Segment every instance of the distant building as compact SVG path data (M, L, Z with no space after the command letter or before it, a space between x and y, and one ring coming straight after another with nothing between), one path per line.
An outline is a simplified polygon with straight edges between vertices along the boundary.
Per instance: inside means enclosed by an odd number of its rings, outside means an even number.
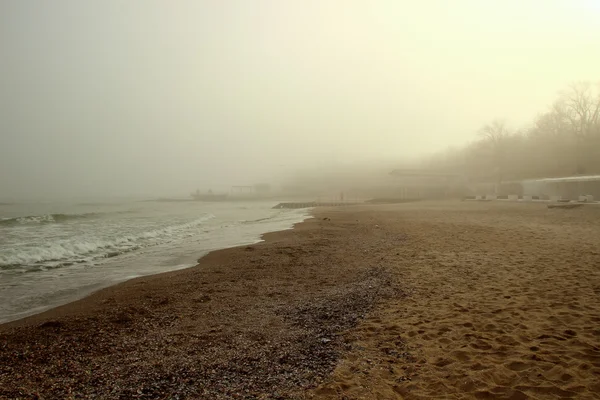
M467 189L467 185L465 177L459 174L442 172L433 170L417 169L395 169L390 174L394 179L395 195L402 199L430 199L454 197L461 197L466 194Z
M253 185L241 185L231 186L230 191L230 196L237 198L252 198L256 199L261 198L267 198L270 194L271 189L270 184L260 183Z
M259 194L266 194L270 193L271 189L271 187L269 184L263 183L259 183L254 185L254 191Z
M524 195L529 195L545 197L550 197L559 196L565 199L577 200L579 196L590 195L596 199L600 199L600 175L592 175L588 176L577 176L554 178L548 178L523 181L522 183Z

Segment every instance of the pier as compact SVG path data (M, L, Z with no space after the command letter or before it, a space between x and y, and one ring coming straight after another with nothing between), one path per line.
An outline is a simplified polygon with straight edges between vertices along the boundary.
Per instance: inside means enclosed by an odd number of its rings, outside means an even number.
M355 205L359 203L337 202L284 202L280 203L273 207L273 209L297 209L319 207L337 207L342 206Z

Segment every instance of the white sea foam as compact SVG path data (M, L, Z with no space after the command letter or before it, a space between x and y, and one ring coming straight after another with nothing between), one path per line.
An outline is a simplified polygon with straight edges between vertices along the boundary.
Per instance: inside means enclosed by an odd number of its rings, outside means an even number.
M141 248L191 236L197 232L194 228L214 217L211 213L187 223L169 226L140 233L107 239L92 237L81 238L77 237L59 240L34 247L10 249L0 254L0 269L18 268L23 266L28 267L36 267L55 268L60 266L83 262L95 259L111 257Z
M306 218L306 210L273 210L271 203L217 203L185 202L181 203L127 203L103 206L89 205L74 206L61 204L17 205L6 207L0 217L0 322L17 318L77 299L99 289L134 277L154 274L195 265L199 257L213 250L258 242L264 232L291 228L293 224ZM55 222L34 222L35 218L19 223L16 217L52 215Z

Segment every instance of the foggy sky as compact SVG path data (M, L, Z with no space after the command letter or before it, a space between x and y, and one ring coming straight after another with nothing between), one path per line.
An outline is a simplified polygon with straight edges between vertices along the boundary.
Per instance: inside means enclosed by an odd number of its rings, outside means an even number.
M222 184L246 184L280 178L300 167L379 159L398 160L470 141L481 125L495 118L505 118L514 126L526 125L554 99L557 92L574 80L600 80L600 2L593 0L455 0L451 1L251 0L202 1L114 0L3 0L0 4L0 197L95 195L102 194L145 195L184 194L198 187Z

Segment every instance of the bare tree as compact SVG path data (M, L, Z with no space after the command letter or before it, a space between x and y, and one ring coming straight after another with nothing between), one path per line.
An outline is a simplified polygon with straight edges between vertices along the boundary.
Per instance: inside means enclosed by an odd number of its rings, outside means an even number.
M551 139L558 138L566 135L572 130L570 121L565 110L563 102L557 101L551 106L550 110L539 115L535 120L533 128L528 132L532 136L536 136L540 138Z
M479 135L487 140L495 146L500 145L505 138L510 135L510 132L506 126L506 122L500 119L496 119L490 123L483 126L479 131Z
M511 133L507 127L504 120L497 119L485 125L480 129L479 134L490 147L491 153L491 160L493 164L493 174L498 185L502 182L505 171L506 157L506 145Z
M542 177L570 175L574 173L600 173L600 88L586 82L573 84L565 90L546 112L540 114L528 130L512 131L503 120L495 120L481 128L478 132L479 139L460 149L453 149L433 157L430 162L438 168L459 169L472 179L491 183L492 179L498 185L507 180L517 180Z
M576 170L575 172L579 174L586 172L586 161L590 158L587 153L591 150L586 146L591 137L598 131L600 124L600 91L596 89L590 82L578 82L570 85L568 89L562 92L559 100L557 103L569 122L571 132L574 136L576 140L575 162Z
M571 124L574 134L580 138L588 136L593 132L600 123L600 90L595 90L594 86L589 82L578 82L571 85L567 90L562 92L558 104Z

